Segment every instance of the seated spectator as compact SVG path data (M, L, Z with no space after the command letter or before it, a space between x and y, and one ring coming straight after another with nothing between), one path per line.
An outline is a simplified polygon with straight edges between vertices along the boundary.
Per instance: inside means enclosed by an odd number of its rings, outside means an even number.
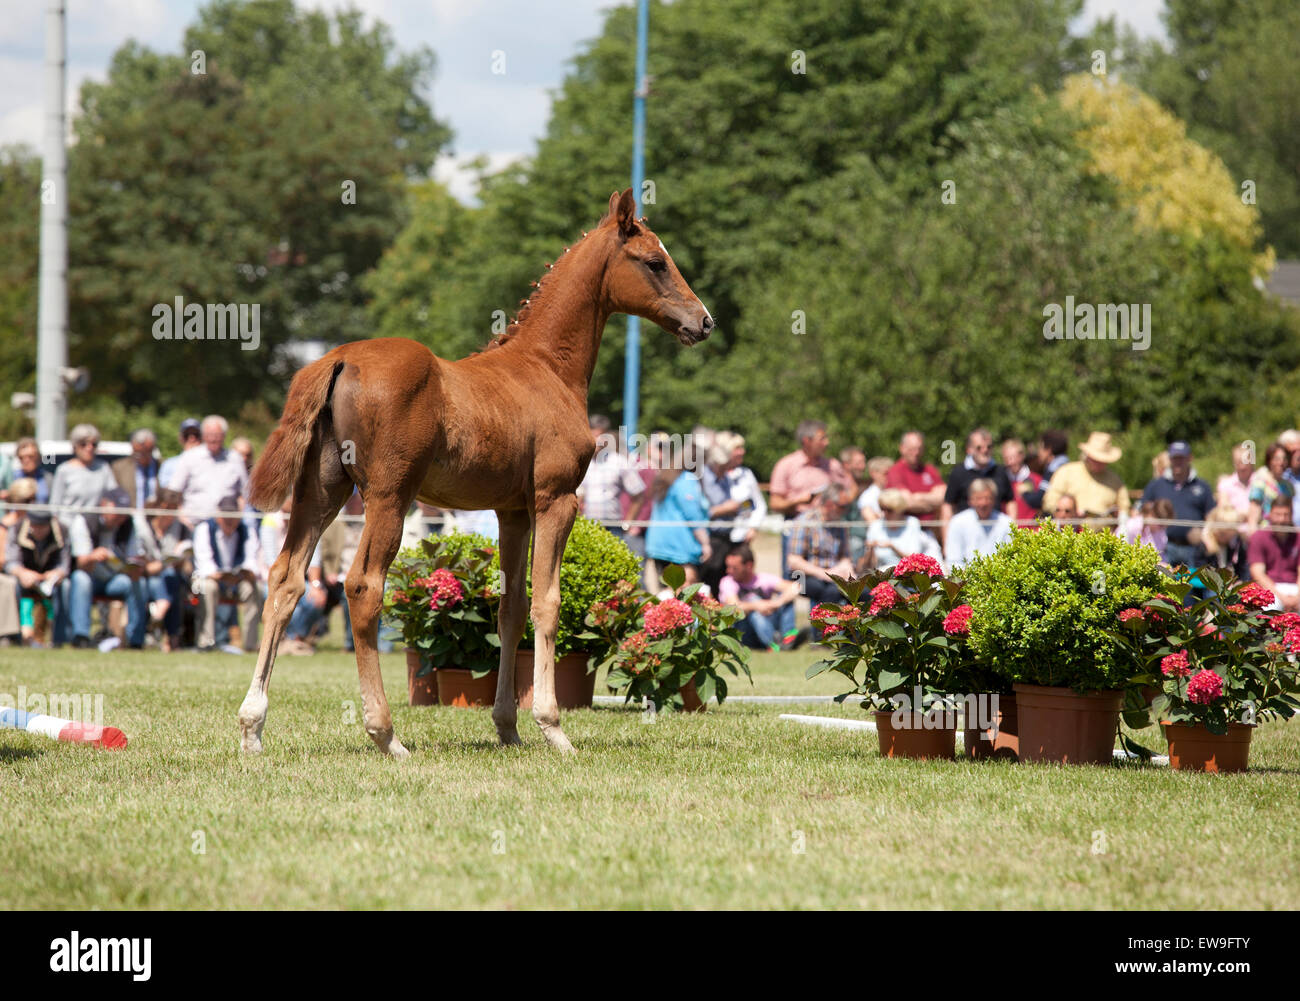
M137 525L146 559L146 570L150 600L150 619L162 622L163 634L161 649L165 652L174 652L180 648L182 593L188 593L187 583L192 575L192 533L176 514L181 502L181 494L162 487L150 506L168 513L157 514L143 521L143 530Z
M1200 527L1215 504L1213 491L1208 483L1198 477L1192 465L1192 454L1188 442L1173 441L1168 448L1169 466L1164 475L1149 482L1143 492L1142 501L1163 500L1170 501L1173 513L1167 520L1190 521L1198 525L1171 525L1166 528L1167 544L1162 556L1170 566L1184 566L1195 571L1205 557L1200 546L1190 540L1189 533L1192 528Z
M1289 464L1282 477L1292 486L1293 508L1293 522L1300 527L1300 503L1294 503L1295 498L1300 497L1300 430L1290 429L1279 435L1278 442L1286 448L1289 456Z
M26 511L8 536L4 560L4 571L16 579L19 590L21 634L24 644L40 647L47 644L47 627L51 622L57 625L51 642L59 646L67 640L60 630L66 628L67 618L64 609L65 590L64 585L70 574L71 558L68 534L63 524L46 512ZM29 480L15 481L14 490L23 482L30 484L28 489L34 493L35 485ZM31 503L16 499L14 503Z
M841 521L850 496L848 489L832 483L818 492L815 505L802 513L795 519L790 536L789 551L789 570L791 575L802 578L802 590L814 606L823 602L842 603L843 597L830 574L847 578L853 576L854 568L849 558L849 549L846 529L833 524Z
M1163 450L1153 457L1152 462L1152 478L1156 479L1164 477L1168 472L1170 468L1170 452L1167 450Z
M1239 531L1245 520L1244 514L1235 506L1227 505L1215 508L1208 514L1206 527L1201 536L1201 542L1206 554L1205 565L1232 572L1239 580L1250 580L1247 539Z
M1014 495L1014 502L1006 511L1020 526L1032 527L1035 520L1042 515L1041 505L1043 478L1026 462L1026 450L1023 442L1015 438L1004 440L1001 446L1002 461ZM1037 499L1037 504L1030 503L1030 498Z
M158 488L159 463L154 456L156 438L153 431L148 429L138 429L131 436L132 455L114 461L111 465L116 484L125 490L131 501L130 506L138 511L145 508L155 495Z
M239 516L239 504L232 496L219 502L220 517L200 521L195 527L193 538L194 573L192 587L199 598L199 624L197 642L200 651L210 651L216 648L216 607L222 599L236 598L240 604L241 631L244 651L251 652L257 650L257 627L260 619L262 598L257 581L258 561L258 540Z
M945 500L946 485L937 468L924 462L925 437L921 432L913 430L902 434L898 448L900 458L888 469L885 487L903 490L907 496L906 513L925 521L934 518L940 511Z
M1297 585L1297 572L1300 567L1300 534L1292 530L1292 499L1279 495L1270 505L1266 523L1251 535L1248 546L1248 560L1252 582L1272 590L1278 599L1269 609L1292 612L1300 610L1300 594Z
M15 444L15 464L10 467L0 484L0 500L14 500L8 494L14 483L22 479L29 479L34 483L36 490L32 503L45 504L49 499L52 478L43 468L38 444L34 438L22 437Z
M862 492L869 485L870 480L867 474L867 459L863 450L855 446L846 446L839 452L839 460L842 467L851 480L852 503L856 503Z
M1117 528L1115 534L1130 543L1152 545L1160 556L1162 562L1166 562L1165 554L1168 543L1167 531L1163 523L1174 519L1174 510L1172 502L1165 498L1140 502L1137 511L1133 512L1123 525Z
M1071 494L1061 494L1057 499L1052 515L1053 520L1057 523L1072 526L1076 532L1082 530L1082 526L1079 522L1079 514L1076 500Z
M707 463L698 471L708 508L708 519L715 524L709 530L711 557L703 565L702 579L715 594L726 569L726 556L735 547L752 541L758 525L767 514L767 505L753 472L743 465L745 453L745 439L732 431L717 431L707 455Z
M86 514L93 518L97 516L91 510L100 504L101 497L118 486L110 465L95 453L101 437L98 430L91 424L79 424L73 428L69 437L75 454L59 466L54 476L50 492L50 504L57 506L63 505L83 509L77 514Z
M906 514L907 495L904 491L891 488L880 492L879 502L884 515L869 524L866 540L866 551L873 559L875 569L890 569L906 556L920 553L941 561L942 555L937 540L923 529L918 518Z
M1273 504L1280 499L1294 500L1294 488L1284 475L1290 464L1290 453L1281 443L1274 443L1265 450L1264 465L1256 470L1251 479L1248 493L1249 509L1247 523L1252 532L1266 518Z
M650 489L652 506L645 544L647 557L655 561L657 567L651 578L657 582L666 566L672 564L681 565L686 572L688 582L700 582L700 564L711 556L711 546L707 530L708 509L700 479L688 466L695 464L695 455L679 454L668 459L669 464L658 471Z
M228 498L235 498L241 508L247 486L248 474L243 457L224 447L228 426L224 418L217 415L208 415L201 424L203 447L190 448L180 456L168 486L182 495L182 514L188 513L190 520L208 518L218 509L223 510L219 503Z
M160 488L171 486L171 479L182 456L188 451L201 445L202 440L199 420L188 418L181 422L178 436L181 449L181 454L165 459L161 464L158 474L158 484Z
M1094 431L1079 449L1083 456L1081 460L1064 464L1052 475L1043 503L1044 509L1055 509L1057 498L1066 492L1074 498L1080 517L1094 519L1117 519L1116 525L1126 520L1130 507L1129 496L1121 478L1109 467L1122 457L1122 451L1112 443L1110 434Z
M1014 505L1015 497L1007 472L993 459L993 440L989 430L982 428L976 428L968 434L965 444L965 458L962 464L953 468L949 475L940 516L946 526L953 516L968 507L967 497L970 484L978 479L989 479L995 484L997 491L995 502L999 510L1006 511Z
M1229 507L1238 510L1244 517L1250 514L1249 492L1251 479L1255 471L1254 461L1248 461L1252 452L1244 445L1236 445L1231 451L1234 472L1220 477L1216 487L1217 504L1220 508Z
M880 493L886 488L887 476L892 463L887 457L878 456L870 459L867 464L867 471L871 481L858 497L857 508L862 518L869 523L878 519L883 515L879 502Z
M971 482L968 492L969 507L954 515L947 528L944 553L948 567L954 572L977 556L991 554L1001 543L1011 540L1012 519L996 508L999 491L998 485L992 479L982 478Z
M726 556L727 573L720 582L718 594L721 603L738 606L746 615L741 624L741 640L747 647L777 651L795 649L808 640L809 632L795 628L795 600L800 592L796 581L785 581L775 575L755 572L754 554L747 544L741 543Z
M127 609L126 643L129 648L142 650L148 625L148 590L145 578L145 561L135 521L128 512L130 498L121 488L114 486L103 494L98 513L75 515L68 526L73 570L67 584L66 610L73 647L90 647L91 618L93 599L102 596L125 601Z

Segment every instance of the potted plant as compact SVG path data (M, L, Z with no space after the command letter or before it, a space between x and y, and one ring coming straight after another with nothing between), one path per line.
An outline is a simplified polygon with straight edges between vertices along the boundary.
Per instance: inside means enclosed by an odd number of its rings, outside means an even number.
M560 563L561 603L557 623L555 680L557 703L561 709L590 707L593 701L597 659L582 637L586 632L586 618L593 604L608 597L619 582L639 579L642 562L623 542L594 520L578 516L571 531ZM530 708L532 704L535 630L530 618L525 620L525 627L516 659L516 689L520 708ZM528 592L531 601L531 563L526 575ZM500 567L498 554L493 567Z
M1112 631L1119 610L1138 606L1155 597L1166 579L1158 568L1158 555L1153 547L1130 544L1110 534L1043 523L1036 530L1014 529L1010 541L964 567L966 601L971 605L970 642L976 655L1013 687L1017 704L1020 760L1099 764L1111 761L1121 705L1133 671L1131 661Z
M1190 605L1183 604L1194 585L1187 573L1181 574L1165 586L1169 594L1119 612L1117 636L1129 649L1138 671L1134 682L1161 688L1147 710L1126 713L1126 722L1137 728L1159 721L1168 743L1170 762L1173 769L1222 773L1246 771L1251 735L1259 719L1290 718L1300 707L1296 695L1300 688L1293 654L1300 653L1300 616L1295 613L1270 614L1264 610L1275 601L1272 591L1211 568L1202 568L1197 575L1205 593Z
M958 611L962 582L947 578L937 561L920 554L907 556L889 570L877 571L849 580L833 578L846 599L843 604L823 603L812 610L811 618L822 626L823 641L832 647L831 655L807 669L808 679L832 669L845 676L855 688L837 698L838 702L855 695L863 696L862 708L874 711L881 754L887 757L953 757L956 731L956 707L952 692L954 658L963 656L954 628L966 622L968 613Z
M976 760L1018 760L1019 744L1018 714L1015 694L1010 683L977 654L970 642L970 627L973 610L969 604L956 605L944 619L943 628L950 645L948 686L959 700L964 702L963 755Z
M723 703L729 690L721 669L736 677L742 670L749 679L748 652L741 644L737 624L742 615L739 609L723 605L700 592L700 584L686 586L683 568L671 564L663 573L662 582L673 594L662 598L652 596L624 580L617 585L607 599L593 603L586 617L587 629L578 638L595 649L599 667L608 667L607 681L612 688L626 693L626 702L647 700L658 711L669 707L681 711L702 711L713 697Z
M384 615L400 628L408 653L408 691L411 704L488 705L494 703L501 645L496 630L499 596L496 589L495 549L485 537L469 533L427 537L416 546L400 551L389 570L384 600Z

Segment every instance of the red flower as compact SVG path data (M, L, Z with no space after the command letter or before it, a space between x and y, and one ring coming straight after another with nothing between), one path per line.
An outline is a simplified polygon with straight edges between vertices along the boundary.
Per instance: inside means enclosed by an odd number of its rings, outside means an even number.
M669 598L646 609L644 614L645 630L650 637L659 637L680 627L688 626L694 622L694 616L689 605L676 598Z
M642 653L646 649L647 641L646 632L640 631L627 636L620 644L620 649L630 653L637 654Z
M1271 629L1284 633L1300 626L1300 613L1292 612L1287 612L1274 615L1268 620L1268 624Z
M444 568L433 571L429 577L417 580L414 582L434 592L429 600L429 608L436 609L443 606L453 607L463 601L464 593L460 582L451 571Z
M873 587L870 593L873 601L869 609L870 614L875 615L893 608L897 604L898 596L891 583L886 580Z
M972 613L971 606L964 604L953 609L945 618L943 622L943 630L950 635L969 635L969 624Z
M1284 649L1283 644L1275 641L1272 641L1265 644L1265 652L1274 656L1283 653Z
M1227 610L1234 613L1242 615L1249 614L1249 609L1244 605L1239 603L1235 603L1227 606Z
M817 606L811 610L810 615L811 621L818 623L837 621L840 611L840 606L823 604Z
M1186 651L1179 652L1162 657L1161 664L1162 671L1166 676L1175 677L1182 677L1190 674L1190 668L1188 664L1188 655Z
M1143 610L1135 608L1127 608L1120 611L1118 614L1120 621L1126 623L1135 619L1139 620L1143 619Z
M923 554L912 554L902 558L895 567L894 574L895 578L916 573L921 573L933 577L942 577L944 573L941 565L931 557Z
M1202 670L1188 682L1187 695L1190 702L1204 705L1208 705L1221 696L1223 691L1223 679L1216 673L1210 670Z
M842 627L837 624L827 624L822 629L822 637L834 635L842 631Z
M846 605L839 608L838 618L841 624L848 622L858 621L860 618L860 609L854 605Z
M1276 602L1276 597L1272 591L1260 585L1252 583L1243 587L1239 593L1242 603L1255 608L1264 608Z
M1289 629L1284 637L1283 643L1287 653L1294 654L1300 654L1300 627Z

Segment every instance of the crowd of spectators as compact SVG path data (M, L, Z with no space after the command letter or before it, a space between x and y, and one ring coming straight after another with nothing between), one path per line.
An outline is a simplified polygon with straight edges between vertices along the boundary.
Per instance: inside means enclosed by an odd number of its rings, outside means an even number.
M745 464L745 439L735 432L696 427L687 436L651 435L644 450L629 452L609 433L610 421L597 414L589 421L596 450L579 491L584 515L600 521L646 560L648 582L657 580L665 564L679 564L711 593L745 611L744 640L756 648L789 649L809 638L795 626L795 598L833 602L840 596L832 577L890 568L906 556L923 553L953 571L1008 539L1013 524L1031 527L1044 517L1081 531L1106 530L1155 548L1167 566L1224 568L1273 590L1282 609L1298 610L1300 431L1285 431L1264 450L1258 466L1248 443L1232 450L1233 471L1212 485L1197 476L1189 443L1175 440L1152 461L1153 475L1134 503L1113 467L1123 454L1105 432L1092 432L1073 452L1063 432L1045 430L1031 446L1011 437L997 445L987 428L975 428L965 437L963 457L945 475L927 459L925 435L911 430L900 436L897 457L874 456L849 445L833 456L826 424L805 420L796 429L796 448L776 462L765 487ZM10 504L0 519L0 641L89 647L105 635L92 632L95 605L120 601L125 611L124 646L255 650L268 573L283 545L289 509L258 513L247 500L254 450L246 438L226 443L228 424L221 416L181 422L178 454L160 462L154 431L141 428L131 436L131 454L111 463L96 453L101 438L93 425L77 425L69 436L74 455L50 474L33 439L18 441L12 461L0 466L0 500ZM280 649L311 654L332 608L342 606L346 648L351 637L342 583L359 542L360 524L339 518L323 536L308 566L306 588ZM492 512L441 512L419 505L409 515L405 543L449 527L497 535ZM774 523L780 521L780 575L756 571L754 548L758 531ZM343 513L362 514L361 498L354 494Z
M1227 568L1274 590L1281 608L1296 609L1298 517L1292 500L1300 483L1300 431L1285 431L1265 451L1257 469L1249 444L1233 449L1233 472L1212 485L1197 476L1189 443L1175 440L1152 461L1153 474L1135 503L1114 467L1123 454L1107 432L1093 431L1072 451L1064 431L1045 430L1032 445L1011 437L997 445L987 428L975 428L965 437L963 457L945 475L928 460L924 434L908 430L899 440L897 457L871 456L851 445L833 455L826 424L807 419L796 429L797 448L778 460L770 473L766 502L756 474L744 466L744 439L733 432L695 428L681 449L664 449L665 435L652 436L643 456L619 449L602 417L591 421L598 450L583 486L584 513L610 525L647 558L647 580L655 581L664 563L678 563L715 594L745 611L744 640L753 647L782 649L808 638L793 627L792 592L815 604L840 598L832 577L889 568L910 554L925 554L952 571L1008 540L1014 524L1033 528L1042 517L1081 531L1105 530L1156 548L1166 566ZM780 515L780 576L755 572L752 541L769 514Z
M0 470L0 499L9 505L0 523L0 642L113 649L119 642L108 625L95 632L94 609L121 602L126 616L120 639L127 650L156 644L163 651L179 650L186 641L201 650L255 650L268 573L284 542L284 512L258 513L248 501L248 484L254 456L251 442L241 437L227 445L228 423L219 414L181 422L178 454L160 463L154 431L140 428L130 436L131 454L110 463L97 454L100 432L89 423L73 427L69 440L74 454L51 474L43 468L38 443L28 437L16 443L14 462ZM341 580L355 551L361 526L339 520L324 534L311 561L306 592L291 622L284 648L291 653L311 653L326 611L343 601ZM359 514L360 500L354 497L346 510Z

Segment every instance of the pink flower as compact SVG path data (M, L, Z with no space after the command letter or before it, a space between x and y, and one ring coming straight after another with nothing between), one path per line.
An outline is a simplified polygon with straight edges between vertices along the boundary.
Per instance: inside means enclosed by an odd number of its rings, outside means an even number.
M858 621L860 618L860 609L854 605L840 606L838 617L841 624L848 622Z
M964 604L953 609L945 618L943 622L943 630L950 635L968 635L970 629L969 624L972 613L971 606Z
M822 632L823 637L830 636L840 633L843 628L837 624L828 624L823 627Z
M933 558L923 554L912 554L902 558L895 567L894 572L895 578L917 573L925 574L931 577L940 577L944 576L942 566Z
M1289 629L1284 636L1283 642L1286 652L1292 654L1300 654L1300 627Z
M1188 655L1186 651L1179 652L1162 657L1161 664L1162 671L1166 676L1175 677L1183 677L1190 673L1190 668L1188 664Z
M875 615L893 608L897 604L898 596L891 583L886 580L873 587L870 593L873 599L872 603L869 609L870 614Z
M1143 619L1143 613L1141 609L1133 608L1127 608L1120 611L1118 614L1120 621L1126 623L1135 619L1139 620Z
M816 607L811 610L810 615L811 620L816 623L831 622L838 620L840 610L840 606L823 604Z
M1244 604L1256 608L1264 608L1276 602L1276 597L1272 591L1260 585L1251 583L1241 589L1239 596Z
M1188 682L1187 695L1190 702L1204 705L1208 705L1218 698L1222 696L1223 680L1218 674L1210 670L1202 670Z
M694 616L689 605L677 598L669 598L646 609L644 614L645 632L652 637L659 637L680 627L688 626L694 622Z

